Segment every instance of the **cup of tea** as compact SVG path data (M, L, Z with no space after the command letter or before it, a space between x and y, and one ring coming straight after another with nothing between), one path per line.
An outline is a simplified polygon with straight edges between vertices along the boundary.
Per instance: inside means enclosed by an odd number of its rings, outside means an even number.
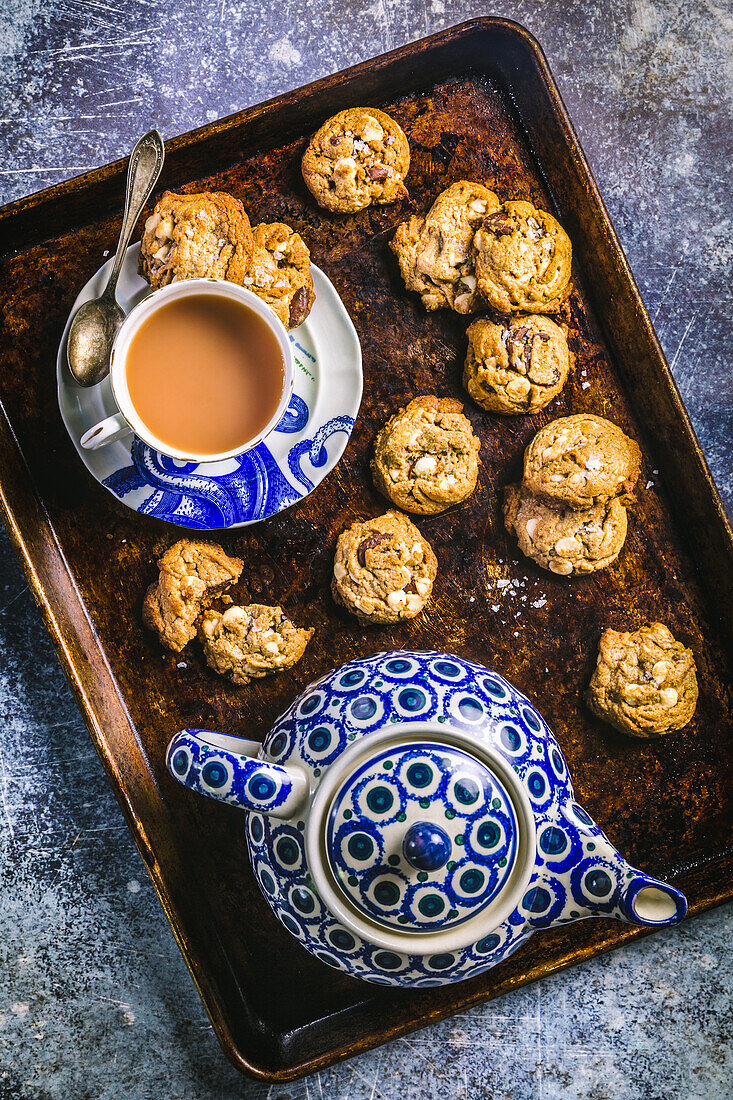
M270 308L250 290L228 281L213 279L192 279L170 284L151 293L130 312L118 331L111 350L110 381L118 412L99 422L81 437L80 446L93 451L133 432L150 447L172 458L201 463L218 461L239 455L261 443L279 423L288 405L293 385L294 363L288 332Z

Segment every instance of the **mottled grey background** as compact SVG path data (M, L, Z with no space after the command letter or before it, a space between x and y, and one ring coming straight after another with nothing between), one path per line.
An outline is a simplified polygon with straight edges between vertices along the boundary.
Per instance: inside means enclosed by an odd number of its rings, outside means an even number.
M239 1096L254 1100L429 1100L724 1100L733 1096L732 907L725 907L294 1085L269 1089L243 1080L223 1057L122 819L6 539L0 534L0 1092L1 1100L228 1100ZM728 507L733 506L733 383L729 289L733 246L730 195L733 8L716 0L524 0L487 6L462 0L277 0L3 0L0 4L0 202L11 200L122 155L152 123L168 137L476 14L501 14L517 19L534 32L545 49Z

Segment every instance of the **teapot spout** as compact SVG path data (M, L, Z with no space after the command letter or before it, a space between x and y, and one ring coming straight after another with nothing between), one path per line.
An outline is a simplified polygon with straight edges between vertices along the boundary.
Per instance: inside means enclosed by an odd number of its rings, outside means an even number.
M566 907L557 923L594 916L607 916L633 924L657 927L675 925L684 919L688 909L686 897L676 888L633 867L621 856L599 827L576 802L568 802L562 810L562 831L558 830L558 836L565 835L572 851L566 851L562 877L569 886ZM553 875L553 856L545 856L546 874ZM552 836L555 846L559 846L559 839Z
M669 926L677 924L684 919L688 907L685 895L674 887L630 867L632 877L628 879L619 899L619 905L624 919L631 923L650 926Z
M305 805L309 791L308 781L302 769L294 766L285 767L259 758L261 745L257 742L199 729L184 729L174 736L167 749L166 762L170 774L183 785L201 794L242 808L285 819L289 818Z

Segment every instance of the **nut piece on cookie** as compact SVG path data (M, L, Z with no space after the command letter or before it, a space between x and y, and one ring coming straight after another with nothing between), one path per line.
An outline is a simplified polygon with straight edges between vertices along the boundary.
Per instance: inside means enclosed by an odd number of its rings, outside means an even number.
M475 271L479 290L489 304L502 313L526 312L533 313L553 313L559 310L569 291L572 249L568 236L553 216L525 201L508 201L484 219L474 238L476 252Z
M146 221L141 246L138 272L155 289L180 280L209 277L241 283L251 260L254 246L249 220L241 202L229 194L221 192L207 192L196 194L177 194L165 192Z
M423 608L430 596L437 571L437 561L430 545L411 521L399 512L390 511L374 519L356 522L339 536L335 556L332 583L333 598L364 623L388 624L415 617Z
M463 411L462 405L453 398L417 397L390 419L377 436L371 467L376 487L399 507L413 513L427 515L439 513L452 505L465 500L474 490L478 474L478 455L480 443Z
M408 196L403 182L410 166L410 148L404 132L392 118L376 108L355 107L340 112L325 122L312 138L302 158L302 172L305 183L319 205L332 212L355 213L374 203L383 204L393 203Z
M468 394L486 410L504 415L537 413L559 394L566 381L571 363L571 357L564 331L548 317L540 315L512 317L505 323L497 323L485 317L473 322L467 332L469 342L462 382Z
M290 668L300 660L314 631L297 627L285 615L280 607L252 604L243 607L234 605L222 612L211 609L205 613L200 623L199 632L207 664L216 672L229 678L236 684L245 685L256 679Z
M612 422L591 414L583 413L555 419L539 431L526 449L524 457L524 486L538 497L582 511L588 510L595 504L619 497L624 501L630 498L639 473L641 453L637 444Z
M560 576L570 576L591 573L609 566L619 555L627 535L627 512L617 497L594 506L588 511L578 511L558 505L552 506L534 496L524 486L510 485L505 489L504 506L504 520L507 531L515 534L521 552L543 568Z
M481 307L474 270L475 252L473 242L476 230L486 216L499 209L499 199L494 193L479 183L462 180L453 184L439 195L426 215L414 216L398 226L390 245L397 258L406 289L418 292L426 309L450 308L461 314L470 313Z
M691 719L696 709L698 690L695 661L692 652L676 640L664 623L654 622L634 632L624 633L607 628L601 636L597 665L586 693L587 704L595 714L621 731L637 737L647 738L683 728Z
M254 253L250 267L242 281L244 286L259 296L273 311L287 329L293 329L302 323L308 315L315 300L315 296L310 268L310 252L301 236L286 224L281 223L259 224L253 229Z
M159 577L157 582L149 587L143 604L142 615L144 625L157 633L164 646L179 653L196 635L196 621L204 606L222 593L238 580L244 565L239 558L231 557L217 544L183 539L169 548L158 561Z

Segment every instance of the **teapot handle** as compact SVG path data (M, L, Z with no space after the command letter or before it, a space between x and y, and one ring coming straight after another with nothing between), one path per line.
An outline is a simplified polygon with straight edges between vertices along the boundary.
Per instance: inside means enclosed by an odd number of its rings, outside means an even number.
M228 804L280 818L290 818L305 806L308 793L308 782L305 773L297 767L285 767L258 759L261 745L257 742L199 729L184 729L174 736L167 749L166 764L172 776L185 787Z

